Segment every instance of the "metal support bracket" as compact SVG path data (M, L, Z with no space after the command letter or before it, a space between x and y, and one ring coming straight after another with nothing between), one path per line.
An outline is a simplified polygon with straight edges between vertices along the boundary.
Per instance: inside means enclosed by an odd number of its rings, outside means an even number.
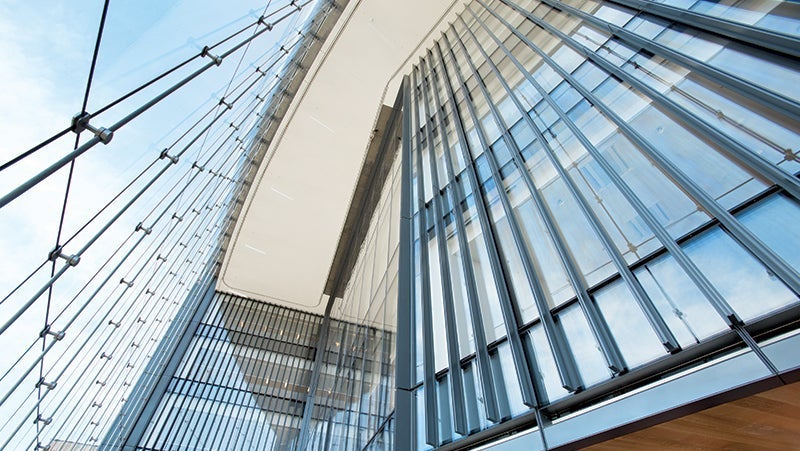
M38 388L42 386L46 387L48 390L52 390L57 386L57 382L46 382L44 377L42 377L36 384L36 388Z
M60 245L51 251L48 255L48 261L54 261L58 258L62 258L71 266L76 266L80 261L80 256L76 255L69 255L62 253L63 245Z
M113 139L113 131L104 127L95 127L89 124L90 117L92 116L87 112L77 114L72 118L71 129L74 132L78 134L84 130L88 130L94 134L103 144L107 144Z
M163 149L159 156L159 159L165 159L165 158L169 159L172 163L173 164L177 164L180 158L176 156L172 156L168 154L168 149L166 148L164 149Z
M228 110L232 109L233 105L230 103L226 102L226 100L224 97L219 100L219 105L224 105Z
M210 53L210 49L207 45L202 49L201 56L202 57L208 57L212 60L215 65L220 66L222 62L222 58L220 56L214 55Z
M65 335L65 331L61 331L55 332L50 329L50 325L47 325L39 334L42 338L46 336L46 335L50 335L57 341L59 341L63 339Z
M135 229L135 233L136 232L143 230L147 236L148 235L152 232L152 227L148 228L147 228L143 226L143 222L139 222L136 227Z
M131 288L133 285L133 281L126 281L123 277L120 281L120 284L124 284L125 285L129 288Z
M52 417L46 418L45 418L40 415L39 414L35 420L34 419L34 424L38 423L42 423L46 426L52 423Z
M271 30L273 29L273 25L271 23L267 22L266 21L266 17L264 16L260 16L258 20L258 24L261 25L263 25L267 30Z

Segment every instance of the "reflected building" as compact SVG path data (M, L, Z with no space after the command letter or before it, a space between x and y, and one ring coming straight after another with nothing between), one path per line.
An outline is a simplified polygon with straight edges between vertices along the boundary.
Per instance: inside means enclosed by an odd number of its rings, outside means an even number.
M191 320L175 323L142 378L103 443L102 449L451 449L483 445L507 449L554 449L591 445L778 386L797 394L800 304L800 191L798 149L800 126L800 7L788 1L739 2L611 0L475 0L463 2L334 2L328 20L308 38L317 42L290 67L283 102L276 102L261 135L272 146L256 159L266 168L230 214L239 218L226 236L226 259L197 284L177 315ZM306 247L324 247L322 280L313 280L315 260L297 263L322 290L322 302L308 306L281 301L282 285L257 290L273 264L291 266L293 252L305 259ZM274 262L257 263L242 256L243 246L277 250L286 235L252 232L273 219L259 219L259 200L305 213L285 226L307 234L300 245ZM275 180L310 174L322 180L298 195L284 194ZM305 148L318 149L320 161L296 161L281 174L280 154ZM287 273L281 283L293 290L303 283Z

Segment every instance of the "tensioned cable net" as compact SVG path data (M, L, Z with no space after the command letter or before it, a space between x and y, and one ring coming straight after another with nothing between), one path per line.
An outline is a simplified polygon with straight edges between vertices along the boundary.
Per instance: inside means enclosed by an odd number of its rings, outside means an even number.
M275 106L289 97L285 82L299 72L291 63L302 58L331 6L330 1L238 1L223 6L176 5L134 9L107 1L73 12L86 25L91 23L97 34L46 26L47 16L29 26L36 43L22 38L10 41L11 55L31 64L35 55L53 56L40 75L52 81L26 93L31 103L48 102L45 110L20 105L0 153L0 247L5 257L0 272L0 449L29 449L100 444L147 366L166 331L173 323L190 321L181 307L197 298L191 291L215 274L228 228L236 218L234 209L268 144L260 135L274 119ZM82 83L73 83L69 69L54 66L68 58L83 65ZM16 74L21 86L35 84L39 78L24 79L26 71ZM22 7L13 12L22 18L31 13ZM72 108L75 116L54 114Z

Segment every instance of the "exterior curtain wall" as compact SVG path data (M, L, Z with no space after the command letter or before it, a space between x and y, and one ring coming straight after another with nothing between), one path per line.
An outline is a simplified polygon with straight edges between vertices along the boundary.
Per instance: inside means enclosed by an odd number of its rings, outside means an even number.
M323 319L319 316L217 292L183 355L175 357L181 359L136 449L146 450L211 449L289 449L297 441L309 382L317 336Z
M341 300L336 300L331 312L332 325L327 339L326 358L321 370L322 378L316 395L314 419L318 417L308 436L308 449L395 449L394 443L395 331L398 295L399 225L400 184L401 180L400 158L394 158L398 151L396 142L386 150L393 162L383 186L363 243L358 250L357 259Z
M797 7L783 2L677 2L553 0L474 0L416 65L408 77L408 190L412 237L409 243L413 296L399 305L410 310L414 412L406 431L415 431L417 449L441 446L525 414L539 427L540 447L547 446L546 428L558 417L675 373L700 359L707 361L742 349L753 353L764 370L778 376L778 365L761 349L764 342L797 317L800 260L798 154L800 65L791 48L780 48L780 42L798 42Z

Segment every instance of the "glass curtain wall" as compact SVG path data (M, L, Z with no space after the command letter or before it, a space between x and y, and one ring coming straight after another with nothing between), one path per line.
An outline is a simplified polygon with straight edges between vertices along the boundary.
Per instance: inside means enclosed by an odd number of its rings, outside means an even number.
M199 326L147 428L144 435L136 449L147 450L209 449L290 449L297 441L307 393L316 343L323 317L253 300L217 293Z
M800 216L797 145L800 126L800 65L796 56L758 38L770 32L777 42L797 42L799 9L782 2L665 2L697 13L679 21L638 1L474 0L414 67L409 77L410 164L409 193L413 220L412 264L414 341L416 446L421 449L442 445L531 411L541 426L564 411L557 407L581 391L606 396L612 380L662 362L679 362L688 350L726 334L761 357L764 366L775 368L759 349L753 326L797 307L800 288ZM726 33L705 31L724 22Z
M393 426L395 374L395 327L397 314L400 192L400 158L394 158L398 151L398 145L394 145L388 152L394 160L387 176L363 243L358 251L357 259L342 299L335 303L331 312L331 326L327 340L326 351L315 402L313 420L306 449L322 450L337 449L394 449L394 431Z

